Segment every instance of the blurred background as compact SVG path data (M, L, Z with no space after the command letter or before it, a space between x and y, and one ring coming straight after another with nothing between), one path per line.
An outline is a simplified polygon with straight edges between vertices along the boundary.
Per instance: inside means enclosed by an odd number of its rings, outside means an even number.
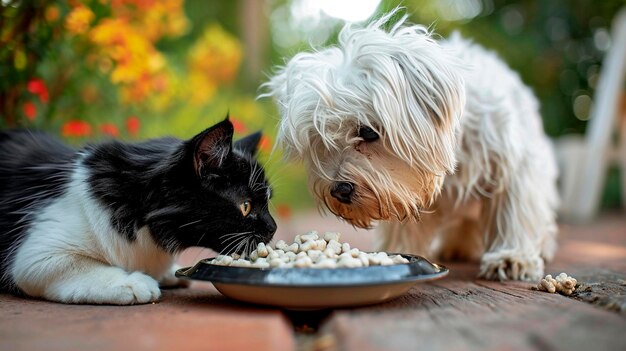
M532 1L478 0L254 0L220 1L190 0L119 0L21 1L1 0L0 33L0 128L24 127L42 129L57 135L74 145L105 138L117 138L130 141L167 135L187 138L223 118L229 110L238 136L261 129L266 133L261 145L261 155L275 188L274 213L283 220L314 205L305 187L305 174L300 165L283 163L279 150L272 152L278 117L271 100L256 98L274 65L279 65L299 51L333 43L340 28L347 22L360 22L401 5L414 22L432 26L443 37L455 30L500 54L535 92L541 101L545 130L552 137L585 132L604 55L613 43L610 33L611 22L624 0ZM601 201L604 208L620 207L618 170L612 169Z

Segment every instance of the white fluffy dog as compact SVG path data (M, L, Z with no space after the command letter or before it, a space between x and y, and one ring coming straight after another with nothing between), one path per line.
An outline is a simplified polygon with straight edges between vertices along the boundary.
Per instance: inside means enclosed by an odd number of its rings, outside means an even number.
M264 85L278 102L281 117L279 140L289 158L303 160L308 168L311 191L332 212L358 227L370 227L373 221L383 221L382 250L408 252L445 259L481 259L480 276L489 279L537 280L543 275L544 261L552 258L556 247L557 167L550 144L543 131L537 100L516 74L494 54L456 35L447 40L435 40L427 28L406 23L406 16L387 30L383 29L393 12L363 27L347 24L340 32L337 46L296 55Z

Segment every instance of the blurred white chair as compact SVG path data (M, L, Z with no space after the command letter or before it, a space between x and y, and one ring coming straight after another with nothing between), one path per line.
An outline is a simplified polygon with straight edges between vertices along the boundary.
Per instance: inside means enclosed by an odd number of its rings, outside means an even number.
M614 164L619 165L621 174L622 204L626 202L626 106L624 90L626 79L626 6L615 16L612 26L612 45L604 59L594 100L586 135L582 136L567 136L557 141L556 148L561 170L561 217L567 221L583 222L592 219L596 214L599 208L608 168Z

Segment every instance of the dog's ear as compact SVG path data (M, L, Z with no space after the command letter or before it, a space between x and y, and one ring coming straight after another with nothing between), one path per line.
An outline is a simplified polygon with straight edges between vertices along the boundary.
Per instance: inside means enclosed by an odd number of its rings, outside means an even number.
M457 124L465 103L465 93L464 82L454 59L444 52L441 48L437 48L442 58L426 57L422 53L410 51L399 53L394 57L409 88L404 91L407 95L405 99L407 106L411 109L419 108L433 122L434 126L445 128Z

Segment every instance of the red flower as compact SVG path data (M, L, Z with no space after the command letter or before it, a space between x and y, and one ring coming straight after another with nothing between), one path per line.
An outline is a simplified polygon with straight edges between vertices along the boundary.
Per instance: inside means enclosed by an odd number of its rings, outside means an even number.
M271 149L271 142L268 136L263 135L260 140L259 145L259 149L262 151L269 152Z
M29 102L24 103L23 108L23 112L27 119L31 121L35 119L37 112L35 104L29 101Z
M72 120L63 124L62 129L62 135L65 137L83 137L91 135L91 125L85 121L77 120Z
M233 126L235 133L245 133L247 130L245 124L238 120L234 118L230 117L229 119L233 125Z
M101 127L99 128L101 133L107 135L114 137L118 137L119 135L119 130L117 126L115 124L111 123L105 123L99 126Z
M134 116L130 116L126 121L126 126L127 130L130 135L135 136L137 135L140 128L140 121L138 117Z
M284 204L278 204L276 210L277 208L277 213L279 217L287 219L291 217L292 213L292 211L290 207Z
M30 80L27 84L27 90L31 93L39 96L40 100L44 103L47 103L49 99L49 93L47 88L44 82L40 79L35 78Z

